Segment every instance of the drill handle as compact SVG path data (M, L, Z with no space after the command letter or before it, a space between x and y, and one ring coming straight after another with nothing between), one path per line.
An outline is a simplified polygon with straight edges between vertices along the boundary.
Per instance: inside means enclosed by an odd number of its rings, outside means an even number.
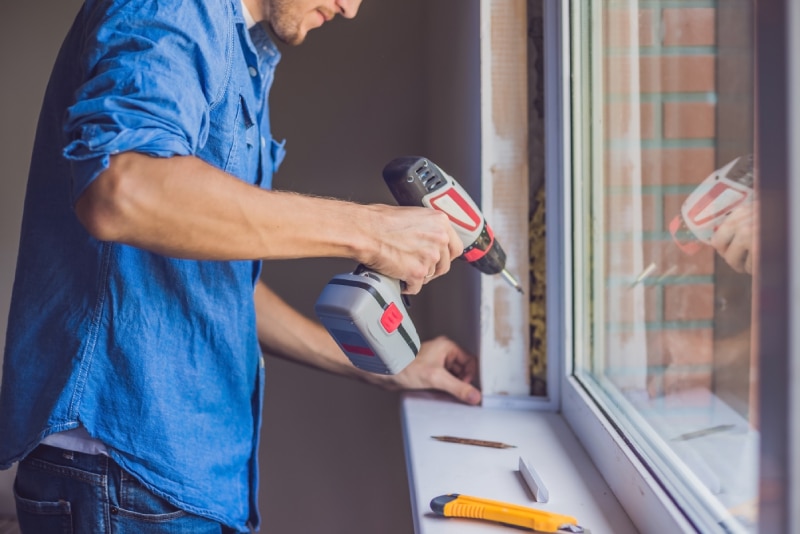
M464 249L474 246L486 226L483 215L475 203L458 182L427 158L414 156L404 156L393 160L385 166L383 176L386 183L399 205L428 207L441 211L447 215L453 227L460 238Z

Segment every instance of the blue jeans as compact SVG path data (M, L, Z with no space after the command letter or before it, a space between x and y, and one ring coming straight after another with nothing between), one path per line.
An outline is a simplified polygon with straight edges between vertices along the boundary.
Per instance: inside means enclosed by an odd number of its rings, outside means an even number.
M92 455L69 451L41 444L19 464L14 488L19 524L23 534L171 534L175 533L208 534L227 534L236 532L215 521L180 510L148 490L110 458L104 455Z

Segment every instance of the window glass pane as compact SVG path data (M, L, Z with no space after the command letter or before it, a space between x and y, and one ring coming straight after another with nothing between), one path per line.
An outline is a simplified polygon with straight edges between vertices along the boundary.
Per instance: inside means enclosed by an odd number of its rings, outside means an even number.
M615 421L693 522L699 525L725 523L732 532L754 530L756 517L758 422L756 418L756 339L752 317L754 207L754 70L752 2L739 0L603 1L573 2L573 111L575 251L576 374Z

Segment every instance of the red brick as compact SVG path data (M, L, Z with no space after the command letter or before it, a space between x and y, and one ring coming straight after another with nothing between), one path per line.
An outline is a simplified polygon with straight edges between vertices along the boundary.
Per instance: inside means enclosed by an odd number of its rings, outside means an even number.
M664 285L664 321L691 321L714 320L714 284L679 284Z
M659 276L706 276L714 273L714 250L707 246L702 247L697 253L690 255L682 252L671 239L663 241L657 240L645 241L643 245L645 266L655 262Z
M710 391L712 386L712 370L710 367L706 370L699 370L692 366L688 367L678 366L669 366L665 371L662 378L664 394L667 396L689 390L695 390L699 389L703 390ZM696 403L690 404L693 406L702 405L704 406L710 404L710 396L703 395L697 398ZM686 406L687 400L684 396L681 400L681 405Z
M642 183L646 185L697 185L711 173L715 170L715 148L677 148L675 149L647 149L642 151Z
M678 366L669 366L658 372L652 369L647 382L647 391L651 398L664 398L665 406L679 408L706 408L712 405L712 397L707 394L674 396L678 393L690 390L710 390L712 379L712 372L711 368L699 370L695 367L686 368Z
M641 56L628 54L607 56L604 60L604 77L606 94L625 95L633 93L696 92L715 92L715 55L669 56ZM639 64L638 73L639 79L633 84L633 63L638 60Z
M666 102L663 106L663 136L667 139L685 139L712 138L716 136L715 111L715 104L703 102Z
M606 150L604 154L606 185L614 186L649 185L696 185L715 170L715 148L681 148L679 149L648 149L631 151L622 149Z
M691 56L644 56L640 58L640 92L644 93L663 92L715 92L715 55L693 55Z
M605 246L606 264L606 275L612 277L621 277L629 280L632 284L643 270L653 263L656 269L650 275L654 277L671 276L703 276L713 274L714 270L714 252L711 247L705 246L692 256L681 251L672 240L650 240L641 242L641 250L634 256L634 241L608 241ZM635 267L634 258L642 256L641 266L637 271Z
M711 365L713 361L713 333L712 328L706 329L676 329L652 330L647 332L648 365L675 365Z
M655 135L655 127L654 123L655 105L651 103L642 103L638 105L622 102L606 103L605 110L605 134L607 139L652 139ZM633 131L632 127L636 125L633 110L638 108L638 131Z
M616 149L614 150L605 150L604 155L605 175L606 185L613 186L629 186L641 183L641 158L639 149L635 150Z
M625 324L643 320L649 322L655 321L659 319L658 300L658 289L654 286L644 286L644 297L643 308L637 309L635 299L639 293L628 286L621 286L611 287L606 290L606 319L609 324Z
M662 44L666 46L712 46L716 44L715 25L715 8L669 8L662 10L663 39Z
M608 94L634 94L639 93L638 82L632 86L633 74L633 58L638 58L638 51L631 54L625 55L615 55L607 56L603 58L605 91Z
M647 46L655 45L653 22L653 13L651 9L634 10L628 9L605 9L604 14L605 32L606 40L605 45L612 47ZM638 43L632 43L631 24L637 24Z
M612 330L606 333L606 360L604 364L606 374L617 384L627 388L634 384L639 384L643 387L647 377L648 369L646 358L646 347L643 341L639 341L640 335L629 331Z
M631 194L620 193L606 196L605 208L606 212L605 222L606 226L606 232L618 233L623 232L630 232L636 229L646 232L654 231L657 223L655 215L656 198L647 194L635 197Z

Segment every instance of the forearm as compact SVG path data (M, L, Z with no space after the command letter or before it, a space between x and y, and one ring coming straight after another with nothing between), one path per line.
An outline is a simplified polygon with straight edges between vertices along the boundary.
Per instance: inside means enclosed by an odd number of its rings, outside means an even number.
M77 215L91 233L102 240L121 242L174 257L218 260L313 257L342 257L357 258L368 255L367 251L375 246L368 235L356 229L371 226L370 207L340 201L265 190L245 183L194 157L155 158L129 153L112 157L110 167L83 193L76 206Z
M383 375L366 372L354 367L322 326L306 318L293 309L260 281L255 291L258 337L264 352L323 370L357 379L390 390L419 390L432 389L447 392L463 402L474 405L480 403L481 393L470 383L475 379L477 371L477 360L448 339L443 336L423 343L415 360L397 375Z
M267 353L333 373L354 378L390 389L396 388L392 378L363 371L353 366L326 330L320 325L304 316L290 306L264 284L259 281L254 294L256 309L258 337L263 351Z
M285 192L268 191L246 183L194 157L155 158L135 153L124 153L112 157L110 165L80 196L74 207L78 218L92 236L103 241L121 242L171 257L207 260L281 259L316 257L350 258L386 275L406 282L406 292L417 293L424 283L448 272L451 260L463 253L463 244L444 213L429 208L358 204Z

